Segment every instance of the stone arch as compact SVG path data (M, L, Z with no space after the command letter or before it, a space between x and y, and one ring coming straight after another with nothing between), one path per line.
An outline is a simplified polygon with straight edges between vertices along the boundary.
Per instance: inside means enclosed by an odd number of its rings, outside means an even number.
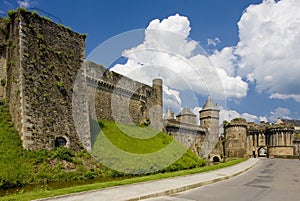
M218 154L214 155L210 155L208 156L208 160L212 162L221 162L221 158L220 155L216 155Z
M69 143L67 138L63 136L59 136L55 138L55 142L54 143L55 148L62 147L68 147L68 145Z
M257 151L258 155L258 157L266 157L268 153L267 152L267 147L263 146L261 147L259 147Z
M215 155L214 157L213 155L212 161L215 162L220 162L221 160L219 156Z

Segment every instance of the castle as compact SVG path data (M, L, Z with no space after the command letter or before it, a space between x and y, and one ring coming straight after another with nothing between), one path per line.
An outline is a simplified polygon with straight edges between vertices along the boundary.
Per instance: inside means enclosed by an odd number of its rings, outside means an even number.
M0 19L0 101L7 101L14 125L19 132L23 147L30 150L47 149L53 149L60 146L66 146L76 151L82 148L92 149L91 123L100 119L119 121L128 124L135 124L139 125L145 123L157 129L164 131L192 149L199 157L203 157L216 161L220 161L227 157L261 156L267 153L277 156L294 156L299 154L299 141L294 140L294 127L283 125L272 126L261 124L260 126L241 120L233 120L229 123L224 124L224 133L220 136L218 106L209 98L199 112L200 120L200 125L196 125L196 116L190 109L185 108L175 118L170 108L166 112L164 118L162 108L163 103L161 79L154 79L151 86L138 82L114 72L110 72L103 66L90 62L85 61L85 35L76 33L65 27L54 23L50 20L19 8L16 12L10 13L9 18Z

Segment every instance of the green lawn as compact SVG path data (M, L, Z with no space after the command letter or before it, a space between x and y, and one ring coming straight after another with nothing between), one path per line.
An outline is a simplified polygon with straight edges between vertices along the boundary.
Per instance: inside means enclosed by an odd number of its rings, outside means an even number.
M157 173L154 175L148 177L163 177L159 173L172 172L184 169L196 168L205 165L205 161L200 159L182 145L166 134L146 127L136 127L121 125L121 130L112 122L103 121L99 123L103 131L96 135L93 141L93 155L99 159L100 163L96 160L85 150L75 153L66 148L62 147L55 150L27 151L22 148L21 141L18 133L13 126L7 105L0 101L0 196L8 189L12 188L17 189L17 197L24 194L34 194L41 191L47 194L54 192L64 192L66 190L55 189L53 182L59 182L59 188L71 186L79 186L73 189L86 189L86 187L81 187L82 183L90 183L99 182L96 184L89 184L95 188L123 184L137 181L141 178L139 174L144 174ZM124 160L123 154L127 155L143 156L143 159L138 157L133 160ZM106 145L111 145L122 154L110 153L111 149ZM132 181L119 181L129 177L134 177ZM124 170L119 167L132 167ZM11 199L6 195L3 199ZM103 181L112 181L110 184ZM117 164L117 166L111 166L111 164ZM66 192L74 192L69 189ZM128 136L128 131L131 136Z

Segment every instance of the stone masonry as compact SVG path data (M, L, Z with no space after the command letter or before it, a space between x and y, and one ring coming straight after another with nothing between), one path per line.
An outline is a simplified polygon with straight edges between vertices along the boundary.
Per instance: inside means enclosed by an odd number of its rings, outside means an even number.
M23 9L19 9L18 11L10 15L8 22L5 23L5 37L1 37L1 45L5 44L5 48L1 48L0 60L1 80L5 80L5 93L2 92L0 97L8 102L14 125L19 132L24 148L33 150L38 149L53 149L57 143L63 139L65 145L75 150L79 150L82 145L79 139L73 122L72 113L72 92L75 79L83 63L84 57L85 36L76 33L62 26L55 24L49 20L27 11Z

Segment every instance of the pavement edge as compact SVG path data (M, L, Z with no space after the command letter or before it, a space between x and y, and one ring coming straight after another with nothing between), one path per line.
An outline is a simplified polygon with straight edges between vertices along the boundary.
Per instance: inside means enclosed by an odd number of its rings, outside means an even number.
M227 175L222 177L209 180L185 186L172 189L171 189L157 193L154 193L137 197L135 198L128 199L125 201L135 201L157 197L169 195L171 195L189 190L206 185L207 185L232 178L241 174L249 170L255 166L256 166L259 161L259 159L247 159L250 160L255 160L255 162L248 167L245 168L239 171L234 173L235 174Z

